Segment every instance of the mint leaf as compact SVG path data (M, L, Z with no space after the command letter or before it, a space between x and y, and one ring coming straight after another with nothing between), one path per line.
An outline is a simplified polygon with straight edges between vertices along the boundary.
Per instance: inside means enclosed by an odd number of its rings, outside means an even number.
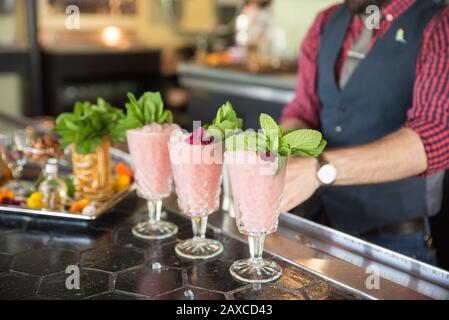
M318 131L306 129L307 130L298 130L291 132L284 136L281 140L283 145L288 145L292 149L313 150L319 146L321 142L322 138L322 134Z
M133 93L128 93L129 103L125 104L126 110L126 118L121 120L114 131L114 136L118 137L122 141L126 139L126 131L131 129L140 128L153 123L163 124L165 123L173 123L173 116L171 110L165 110L163 101L160 92L146 92L137 100Z
M283 147L283 152L286 153L286 149L289 149L292 155L297 155L309 157L318 157L323 151L327 143L323 138L321 133L315 130L305 129L307 130L298 130L291 132L281 138L281 143Z
M73 113L62 113L56 120L56 124L53 131L59 133L61 137L61 145L64 147L74 144L78 153L85 154L94 152L104 138L110 138L112 142L118 141L118 136L115 129L119 122L125 117L123 111L110 105L104 99L99 98L96 104L92 104L88 102L79 102L75 103Z
M323 151L327 143L323 138L321 133L315 130L289 130L283 131L273 118L266 114L260 114L260 124L262 131L258 133L248 131L226 139L226 149L234 151L241 150L248 151L252 151L277 155L283 157L287 157L291 155L296 155L308 157L318 157Z
M292 150L289 148L284 146L280 146L278 150L278 154L281 156L287 157L291 155L292 154Z
M173 116L171 111L167 110L165 110L158 119L157 121L159 124L168 123L172 123L173 121Z
M270 116L266 114L262 113L260 116L259 120L261 128L267 138L267 142L268 142L266 151L269 151L274 153L278 153L278 149L280 145L280 141L282 137L282 131L274 119Z
M140 101L138 102L135 97L132 93L128 93L128 97L132 111L132 115L141 122L144 122L144 117L142 108L140 106Z
M226 102L225 104L220 107L217 111L216 117L213 120L211 124L206 124L204 127L208 129L212 129L217 130L221 132L222 138L225 138L226 133L235 131L242 128L243 124L243 119L239 118L232 105L230 102Z
M318 157L324 150L327 144L327 143L323 138L320 143L316 148L308 150L302 149L292 149L292 153L293 155L297 155L309 157Z
M225 144L227 150L234 151L249 151L265 153L268 152L271 154L286 157L293 155L308 157L318 157L323 151L327 144L323 138L321 133L315 130L291 130L284 132L272 118L266 114L260 114L260 123L263 132L257 133L253 131L247 131L227 138ZM209 127L215 129L215 124ZM224 121L221 121L226 125L228 124Z
M273 130L277 132L280 131L280 128L272 117L266 114L262 113L259 118L261 129L265 131L265 132L269 132Z

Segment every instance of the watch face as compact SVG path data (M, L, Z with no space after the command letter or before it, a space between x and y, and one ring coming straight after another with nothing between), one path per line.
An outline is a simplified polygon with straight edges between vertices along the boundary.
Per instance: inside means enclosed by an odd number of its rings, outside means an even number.
M328 185L334 183L336 179L337 173L335 167L329 164L326 164L321 167L317 173L318 178L320 182L326 185Z

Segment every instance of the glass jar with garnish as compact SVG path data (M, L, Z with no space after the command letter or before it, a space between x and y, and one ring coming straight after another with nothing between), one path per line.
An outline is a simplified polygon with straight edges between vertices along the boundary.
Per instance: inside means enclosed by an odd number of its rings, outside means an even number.
M76 191L75 195L75 199L88 199L92 201L104 201L111 197L113 192L109 150L111 143L117 141L118 137L115 130L119 121L124 118L124 113L119 109L113 107L100 97L95 105L88 102L76 102L73 112L61 114L56 120L56 124L54 131L61 135L61 143L62 147L71 146L74 181Z

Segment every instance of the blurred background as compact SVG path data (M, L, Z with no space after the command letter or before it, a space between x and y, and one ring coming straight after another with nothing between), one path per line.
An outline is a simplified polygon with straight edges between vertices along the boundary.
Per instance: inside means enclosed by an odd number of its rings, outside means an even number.
M0 112L15 116L32 116L55 115L72 108L75 101L82 100L94 101L99 95L118 107L123 106L128 90L138 94L149 89L162 91L168 105L175 113L176 121L187 127L192 119L206 121L210 120L215 109L226 100L230 100L245 118L247 127L257 126L257 115L263 111L277 117L293 95L299 44L317 12L336 0L81 0L0 0Z

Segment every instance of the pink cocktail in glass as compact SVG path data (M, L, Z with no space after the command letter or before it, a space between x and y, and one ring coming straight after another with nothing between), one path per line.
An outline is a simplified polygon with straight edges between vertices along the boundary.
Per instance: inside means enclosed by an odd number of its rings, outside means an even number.
M168 150L168 144L171 134L175 130L180 128L174 124L165 124L161 125L156 123L139 128L127 131L127 140L137 184L138 195L148 201L149 220L140 223L133 227L132 231L135 236L146 239L162 239L170 237L177 233L178 228L175 224L165 221L160 220L163 199L169 196L172 190L172 173Z
M208 259L219 255L223 250L222 244L218 241L205 238L208 216L219 209L223 160L223 156L222 143L218 141L207 144L193 144L189 143L190 134L179 131L175 131L172 136L169 145L169 150L179 207L182 213L190 217L192 222L193 238L180 242L175 248L176 253L183 258L192 259Z
M252 283L263 283L273 281L280 277L282 273L281 267L272 261L262 259L263 248L265 236L276 231L280 212L280 203L284 187L285 171L287 158L275 156L271 157L261 156L258 152L244 151L225 151L225 157L230 177L237 225L240 232L248 236L250 258L234 262L230 268L231 274L239 280Z

